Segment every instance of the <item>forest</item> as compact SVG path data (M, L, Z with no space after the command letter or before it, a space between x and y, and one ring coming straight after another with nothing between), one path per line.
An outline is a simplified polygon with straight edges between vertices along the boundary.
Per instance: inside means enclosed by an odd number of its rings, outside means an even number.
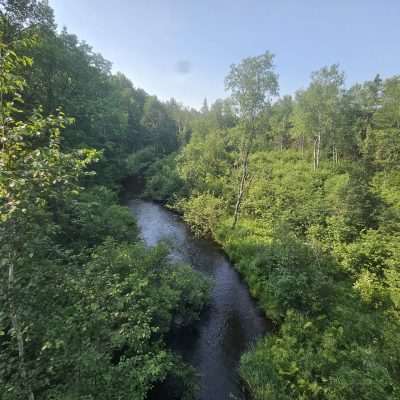
M287 400L400 399L400 75L384 79L377 75L366 82L347 87L344 73L336 63L311 73L306 86L291 96L281 96L274 55L268 51L232 64L224 81L228 96L195 110L172 99L164 102L136 87L123 73L112 73L111 63L66 29L57 30L53 11L44 0L0 0L0 396L1 400L150 399L155 389L165 383L173 387L173 399L196 399L196 371L169 346L168 338L174 331L193 325L207 306L213 283L187 265L171 262L165 243L151 248L144 246L135 218L123 202L123 192L134 187L141 197L160 203L179 214L195 235L216 241L232 261L275 330L242 355L238 371L249 400Z

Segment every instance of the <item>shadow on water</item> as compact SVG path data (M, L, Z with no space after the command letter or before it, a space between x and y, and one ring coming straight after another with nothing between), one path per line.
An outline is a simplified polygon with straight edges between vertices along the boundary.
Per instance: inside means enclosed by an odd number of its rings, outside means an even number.
M137 218L142 238L148 246L152 246L161 241L166 241L171 244L172 248L170 256L173 261L190 263L194 268L210 277L214 283L210 305L195 328L187 329L170 339L171 346L182 355L184 359L196 368L199 374L200 386L199 400L218 400L239 399L243 397L241 391L237 369L240 357L256 339L270 329L266 320L250 295L247 287L222 251L215 244L210 241L195 238L190 232L187 226L173 213L154 203L140 200L131 200L128 205ZM163 400L169 400L164 395Z

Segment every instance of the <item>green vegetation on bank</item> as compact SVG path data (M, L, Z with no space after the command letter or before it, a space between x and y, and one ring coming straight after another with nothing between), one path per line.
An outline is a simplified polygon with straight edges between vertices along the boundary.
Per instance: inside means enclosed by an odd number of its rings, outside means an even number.
M346 89L342 72L335 65L313 73L308 88L298 92L294 98L286 97L272 101L269 96L275 91L274 71L268 54L244 60L233 68L230 77L235 76L235 91L229 107L215 118L215 110L203 109L201 118L193 121L191 139L175 156L175 171L171 173L171 158L147 181L146 192L150 193L160 187L173 187L177 174L184 183L184 189L162 196L183 213L184 218L196 234L212 237L220 243L234 262L268 316L278 323L279 332L260 341L257 346L241 358L240 373L252 397L257 400L288 399L400 399L400 269L400 196L400 115L398 105L400 101L400 77L395 77L382 81L378 76L372 81ZM265 87L258 85L263 78Z

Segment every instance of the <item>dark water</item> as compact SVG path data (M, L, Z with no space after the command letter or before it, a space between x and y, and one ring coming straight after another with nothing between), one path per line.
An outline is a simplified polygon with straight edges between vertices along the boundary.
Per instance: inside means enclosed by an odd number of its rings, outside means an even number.
M201 320L196 334L188 331L187 335L179 339L176 347L193 366L198 370L200 377L200 400L217 400L242 399L237 369L240 356L256 338L264 334L267 328L266 321L250 296L247 288L222 252L212 242L194 238L187 227L176 215L153 203L137 200L131 200L129 206L137 218L143 240L151 247L161 240L166 240L172 245L171 256L173 260L186 262L192 264L195 269L202 272L211 278L214 282L210 307Z

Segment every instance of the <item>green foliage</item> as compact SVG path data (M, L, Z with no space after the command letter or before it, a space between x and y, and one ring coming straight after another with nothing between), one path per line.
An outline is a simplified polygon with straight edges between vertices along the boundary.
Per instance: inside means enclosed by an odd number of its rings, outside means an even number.
M184 219L188 224L195 235L199 237L206 236L211 237L217 228L221 217L223 214L223 204L221 200L208 193L204 193L197 196L193 196L188 199L183 199L177 203L176 207L184 214Z
M281 150L288 148L291 138L291 131L293 127L292 121L293 105L293 101L291 96L285 96L281 99L280 99L272 106L270 122L272 133L274 140Z
M254 399L345 399L349 398L378 399L382 398L395 399L399 396L399 353L396 347L400 339L397 329L399 322L399 198L398 161L396 157L397 117L393 99L397 98L397 79L383 83L378 79L347 91L343 88L343 76L335 66L314 73L310 88L298 95L292 105L289 99L275 104L257 120L260 135L250 152L240 221L234 230L231 225L239 162L235 161L241 152L240 126L221 131L214 128L196 132L177 158L177 168L190 194L176 203L184 218L198 235L211 235L222 245L234 262L267 315L280 325L277 334L264 340L242 357L240 374Z
M175 197L183 194L184 184L178 173L176 162L176 153L173 153L168 156L153 163L146 172L147 177L144 192L144 196L163 203L167 202Z
M378 352L371 346L360 346L354 338L354 332L348 331L341 326L337 324L321 329L313 321L293 312L289 312L280 330L279 335L265 339L258 344L255 349L243 356L240 371L248 386L250 392L255 400L276 399L346 399L350 398L371 399L396 399L398 394L395 388L395 384Z
M273 71L273 55L266 51L264 54L256 57L250 57L243 60L237 65L231 65L230 72L225 80L225 85L227 89L232 91L232 98L238 106L242 118L249 120L253 120L260 113L264 111L265 105L269 100L270 96L276 95L278 90L278 83L277 76Z
M86 265L82 268L76 265L55 265L53 260L39 266L40 260L36 260L25 266L26 272L33 276L28 287L22 287L18 301L22 316L33 322L26 329L27 366L32 373L31 377L33 388L39 399L63 398L86 398L117 399L127 395L137 399L145 399L149 391L157 381L163 381L168 373L173 373L177 363L184 368L166 348L162 337L175 325L189 324L198 317L208 293L208 283L197 273L186 267L171 266L167 259L167 248L159 247L149 250L138 244L119 244L113 239L108 239L92 253ZM1 344L3 366L8 361L9 365L2 372L2 398L9 399L19 398L18 381L10 358L4 359L11 349L12 344L7 337Z
M99 186L95 186L68 199L60 208L61 210L58 222L61 228L60 236L59 240L66 246L72 246L79 251L85 247L92 247L101 244L107 237L111 237L120 242L133 242L138 240L138 230L135 219L132 215L131 211L127 208L117 205L117 197L115 193L105 187Z
M228 149L237 150L235 139L225 133L226 131L217 130L211 132L205 137L203 137L195 131L191 140L188 145L184 147L181 154L177 158L177 166L180 177L184 180L189 190L196 192L209 191L217 195L228 197L231 190L227 184L226 179L234 165L234 155L226 150Z
M154 143L157 152L163 154L175 151L177 146L176 127L175 122L170 118L165 107L158 101L156 97L148 96L144 104L142 120L141 121L142 125L146 128L146 132L148 137L144 140L149 143Z
M126 162L127 174L135 176L143 176L146 172L149 167L157 160L157 154L155 148L151 146L149 146L131 154L127 157Z
M153 388L170 376L174 377L180 398L194 398L195 386L194 372L167 348L164 337L169 331L190 324L197 319L208 297L210 285L205 278L188 267L170 265L167 248L146 249L139 241L137 225L129 210L118 205L117 195L103 184L114 187L128 172L127 156L144 148L154 149L152 162L176 146L176 129L163 104L152 100L152 107L146 105L147 94L137 89L122 75L111 76L109 63L67 32L56 33L52 13L45 1L0 1L0 10L0 283L0 397L5 400L28 399L119 399L125 397L145 400ZM150 121L166 127L160 134ZM97 174L87 168L97 160ZM59 109L59 105L75 118L69 118ZM97 181L104 185L92 185Z

